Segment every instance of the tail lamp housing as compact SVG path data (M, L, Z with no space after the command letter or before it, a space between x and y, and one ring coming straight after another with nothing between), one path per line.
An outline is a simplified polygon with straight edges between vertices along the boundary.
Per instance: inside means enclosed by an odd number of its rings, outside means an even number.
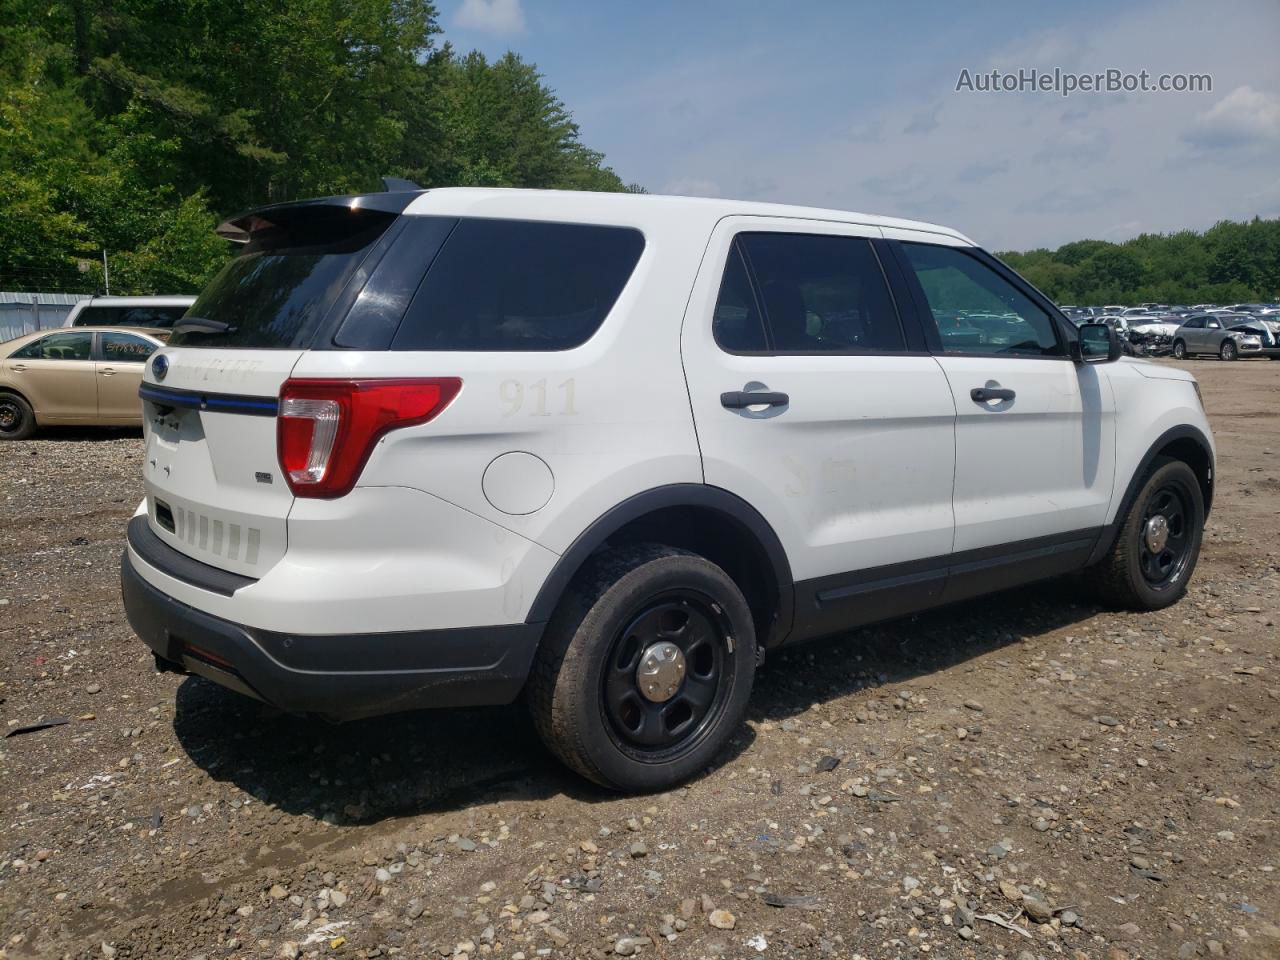
M460 378L416 378L412 379L289 379L281 388L277 428L277 452L282 473L294 496L331 499L346 495L355 486L375 444L390 431L429 422L450 404L462 387Z

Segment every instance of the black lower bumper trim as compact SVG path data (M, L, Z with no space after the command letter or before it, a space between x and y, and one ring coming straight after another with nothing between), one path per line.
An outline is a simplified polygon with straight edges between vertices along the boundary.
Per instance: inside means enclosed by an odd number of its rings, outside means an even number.
M147 514L141 514L132 518L127 527L127 542L146 563L169 576L202 589L228 596L233 595L236 590L257 583L255 579L220 569L187 556L161 540L150 527Z
M133 630L157 656L232 689L291 712L320 714L333 719L346 720L431 707L458 707L509 703L517 697L525 681L544 625L526 624L407 632L316 636L286 634L247 627L200 611L176 600L149 584L137 573L127 551L122 558L122 590L125 609Z

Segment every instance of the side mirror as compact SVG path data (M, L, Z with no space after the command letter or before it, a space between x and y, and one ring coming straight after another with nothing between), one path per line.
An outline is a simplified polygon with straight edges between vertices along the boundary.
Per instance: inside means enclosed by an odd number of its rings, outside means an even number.
M1122 345L1115 330L1108 323L1084 323L1078 329L1079 336L1073 351L1074 359L1083 363L1103 363L1116 361L1123 353Z

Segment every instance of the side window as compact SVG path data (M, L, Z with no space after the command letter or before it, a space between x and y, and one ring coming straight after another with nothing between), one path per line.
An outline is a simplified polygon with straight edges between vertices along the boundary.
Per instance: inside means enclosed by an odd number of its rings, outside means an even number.
M157 349L156 345L144 339L126 334L103 332L101 336L101 348L104 361L119 363L142 363Z
M902 328L878 260L868 239L800 233L740 233L737 243L758 291L770 350L780 353L816 354L821 353L854 354L906 350Z
M476 218L460 220L434 259L393 340L392 350L553 351L571 349L587 341L603 323L634 269L645 245L641 232L625 227Z
M1203 328L1204 324L1203 318L1191 318L1186 321L1183 326L1189 329L1198 329Z
M734 353L765 352L768 348L763 325L738 244L736 240L730 250L713 318L713 332L716 342L723 349Z
M33 341L11 355L12 359L52 360L89 360L91 355L92 333L58 333Z
M1051 317L1001 276L977 259L954 247L906 242L902 246L925 294L945 352L957 354L1044 356L1063 356Z

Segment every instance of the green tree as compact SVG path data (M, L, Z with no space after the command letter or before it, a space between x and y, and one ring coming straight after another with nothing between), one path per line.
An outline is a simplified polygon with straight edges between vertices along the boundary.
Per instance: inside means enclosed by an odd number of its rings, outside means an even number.
M572 115L532 66L511 53L494 62L437 45L437 9L426 0L216 0L7 0L0 24L0 286L62 290L100 280L99 252L111 253L113 292L176 292L198 289L229 254L210 229L222 217L256 205L301 197L377 189L381 175L407 176L427 186L479 184L607 190L629 189L581 139Z

